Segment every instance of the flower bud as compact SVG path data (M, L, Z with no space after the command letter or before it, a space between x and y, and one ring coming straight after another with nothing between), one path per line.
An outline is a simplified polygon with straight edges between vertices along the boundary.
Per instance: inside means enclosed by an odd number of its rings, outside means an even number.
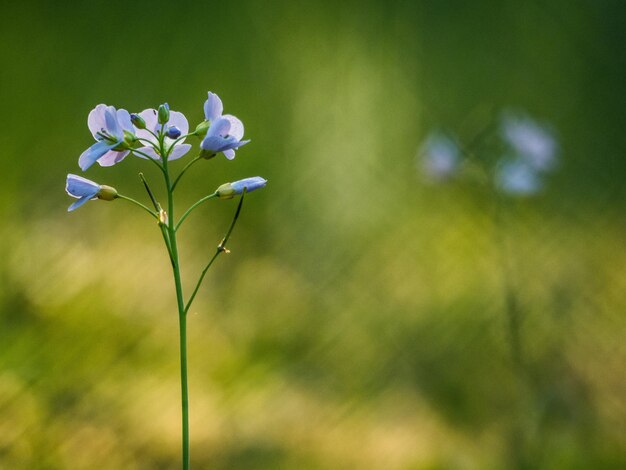
M220 199L229 199L233 198L236 193L231 183L226 183L224 184L223 184L217 188L216 193Z
M201 138L205 136L210 126L210 121L206 120L197 125L197 126L194 132L195 135Z
M169 120L170 114L169 105L167 103L161 104L158 109L158 123L161 124L166 124Z
M130 145L136 142L137 140L137 136L131 132L125 130L123 131L124 135L124 141L128 144Z
M96 193L96 197L103 200L110 201L114 200L117 196L118 194L116 189L110 186L104 185L100 185L100 190Z
M181 131L178 127L174 126L170 126L167 130L166 132L166 136L171 139L176 139L181 136Z
M235 196L234 195L243 193L243 191L250 192L265 186L267 182L263 177L255 177L247 178L231 183L226 183L218 187L216 191L217 196L222 199L229 199Z
M130 115L131 123L138 129L146 129L146 124L144 119L140 116L137 114L133 113L131 114Z

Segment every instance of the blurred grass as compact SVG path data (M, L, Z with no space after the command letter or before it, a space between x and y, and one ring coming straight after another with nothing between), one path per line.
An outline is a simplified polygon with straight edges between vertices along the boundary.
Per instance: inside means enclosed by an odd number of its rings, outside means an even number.
M195 168L181 186L181 209L223 182L259 174L270 180L267 188L250 196L232 239L232 254L216 263L191 312L189 335L193 464L198 468L234 469L592 468L620 468L624 463L626 325L624 228L624 54L623 5L618 1L578 2L402 2L142 3L91 2L64 9L52 1L4 5L0 29L3 181L0 203L5 222L0 229L0 469L176 468L179 461L178 347L174 297L167 260L155 227L144 215L121 203L90 203L78 213L67 214L63 183L90 139L85 123L89 109L101 102L137 111L167 101L194 123L201 119L206 90L218 92L227 111L241 118L252 141L231 163L219 157ZM508 206L504 226L494 226L492 193L459 183L445 188L424 184L415 168L415 151L431 126L442 126L471 141L495 110L519 107L555 124L562 145L563 161L546 194ZM187 291L226 227L235 205L232 201L207 204L189 219L182 236ZM511 358L504 303L501 254L496 245L497 230L504 234L517 300L523 315L524 370L516 370ZM115 168L93 168L87 176L143 200L138 170L156 182L158 175L142 161L128 159Z

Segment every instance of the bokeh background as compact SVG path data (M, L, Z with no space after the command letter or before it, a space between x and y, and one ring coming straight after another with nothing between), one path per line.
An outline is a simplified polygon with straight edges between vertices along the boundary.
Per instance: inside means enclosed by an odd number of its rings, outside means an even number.
M72 214L63 188L67 172L78 173L77 157L93 141L86 126L87 113L99 102L137 111L167 102L197 124L208 89L221 95L227 112L242 118L251 141L231 163L220 157L194 167L180 187L179 207L189 205L224 182L258 174L269 180L268 187L249 196L230 243L231 254L218 259L199 294L189 320L192 464L201 469L373 469L624 468L626 439L626 308L625 143L626 4L618 0L490 1L243 1L235 2L3 2L0 20L0 77L2 181L0 195L0 469L171 469L180 466L180 429L177 319L171 274L159 232L145 214L125 202L92 202ZM505 200L495 218L493 187L461 181L438 185L426 182L415 159L421 143L433 127L447 129L465 143L476 141L503 109L519 109L552 126L560 143L560 163L543 192L531 198ZM215 201L200 208L189 220L181 236L186 292L228 226L236 201ZM92 167L85 176L147 202L136 174L143 170L156 187L159 176L147 162L129 158L113 168ZM520 358L510 345L514 335L520 343ZM510 320L512 307L518 323L513 332Z

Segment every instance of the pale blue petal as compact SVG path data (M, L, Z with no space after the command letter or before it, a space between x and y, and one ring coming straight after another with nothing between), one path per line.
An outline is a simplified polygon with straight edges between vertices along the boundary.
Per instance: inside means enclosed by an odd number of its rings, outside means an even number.
M217 119L222 116L223 109L223 105L221 99L215 94L211 92L208 92L208 98L204 105L204 109L206 120L213 121Z
M229 160L233 160L234 159L236 154L234 149L228 149L223 151L224 156Z
M212 122L207 132L207 136L222 136L224 137L228 135L231 127L231 124L229 120L225 118L220 118Z
M88 127L95 139L99 140L97 133L101 131L106 128L105 115L105 111L108 107L104 104L99 104L89 113L88 118Z
M169 126L177 126L180 130L182 135L187 134L189 130L189 126L187 118L185 117L183 113L175 111L170 111L170 119L168 123Z
M66 192L73 197L91 197L95 196L100 189L100 185L92 181L77 175L72 174L68 174L66 182Z
M116 109L110 105L105 111L105 115L106 129L109 134L119 139L123 138L123 133L119 125L117 118Z
M76 209L82 206L83 205L92 198L86 196L79 199L72 204L68 207L68 212Z
M134 127L130 119L130 114L127 110L123 109L119 109L116 113L118 123L120 124L122 129L132 133L134 133Z
M79 158L78 164L83 171L87 170L91 166L100 158L110 150L119 144L119 142L109 143L106 141L98 141L83 152Z
M241 194L245 188L247 193L266 186L267 180L259 176L247 178L231 183L232 188L234 189L237 194Z
M120 162L129 154L129 150L121 151L117 151L111 150L99 159L97 161L100 166L105 167L109 167L114 165Z
M168 158L169 161L178 159L185 155L191 148L192 146L189 144L177 144L171 152Z
M234 137L238 140L242 140L244 133L244 127L242 122L236 117L232 115L224 115L223 118L228 120L231 124L230 128L228 132L229 135Z

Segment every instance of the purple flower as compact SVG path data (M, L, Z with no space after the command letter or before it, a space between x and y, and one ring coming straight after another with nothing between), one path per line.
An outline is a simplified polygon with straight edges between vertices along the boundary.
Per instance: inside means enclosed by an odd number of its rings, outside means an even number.
M430 133L422 145L418 153L423 171L428 178L437 181L444 181L454 176L458 169L461 157L459 148L453 139L438 131L435 131Z
M66 184L66 192L71 196L79 200L69 206L68 211L72 211L78 208L84 204L89 200L96 199L113 200L117 195L117 191L112 187L104 185L100 185L92 181L77 175L72 174L68 174Z
M123 109L116 110L113 106L108 106L103 104L99 104L89 113L88 120L88 126L97 142L81 154L78 162L81 169L85 171L97 161L102 166L111 166L123 160L129 152L128 147L124 144L125 132L133 134L134 130L129 113Z
M264 178L257 176L255 177L246 178L232 183L226 183L220 186L216 191L217 195L221 198L226 199L232 198L235 194L239 194L243 193L244 189L248 192L250 192L265 186L267 182Z
M152 134L158 134L162 129L165 124L159 124L158 119L158 111L154 109L147 109L138 114L145 123L145 129L138 129L136 132L137 137L148 141L158 147L158 139ZM171 138L166 131L164 142L165 151L169 153L168 160L174 160L182 157L191 149L191 145L183 143L185 139L184 138L174 144L176 138ZM169 111L169 120L165 130L176 128L181 135L187 134L189 129L189 125L187 120L183 113L175 111ZM149 155L152 159L160 160L161 156L156 151L151 144L136 150ZM145 158L144 155L136 155Z
M543 186L542 181L536 170L526 162L518 158L514 160L504 160L500 162L496 168L495 179L496 186L505 193L518 196L528 196L539 192Z
M214 93L208 91L208 97L204 105L205 117L210 122L210 126L201 144L202 149L211 156L219 152L223 153L227 159L232 160L235 156L235 150L251 141L249 140L242 141L244 133L244 127L242 122L234 116L230 115L222 115L223 109L223 105L221 99Z
M525 115L519 114L507 113L503 115L501 122L501 132L504 139L517 156L523 159L536 170L541 171L548 171L554 168L557 162L558 145L557 141L549 127L539 123Z

